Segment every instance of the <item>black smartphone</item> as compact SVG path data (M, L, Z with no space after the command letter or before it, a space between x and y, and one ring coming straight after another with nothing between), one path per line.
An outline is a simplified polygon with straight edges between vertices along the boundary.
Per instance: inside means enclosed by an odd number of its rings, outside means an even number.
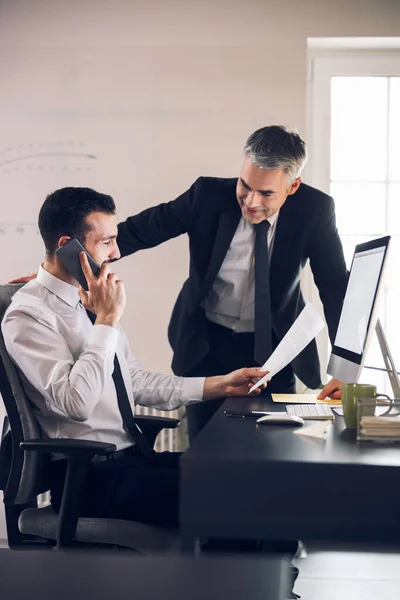
M69 272L79 283L85 290L88 290L88 286L86 278L83 273L80 262L79 254L83 251L86 255L90 266L95 276L99 276L100 268L78 239L72 238L71 240L56 250L56 254L64 266Z

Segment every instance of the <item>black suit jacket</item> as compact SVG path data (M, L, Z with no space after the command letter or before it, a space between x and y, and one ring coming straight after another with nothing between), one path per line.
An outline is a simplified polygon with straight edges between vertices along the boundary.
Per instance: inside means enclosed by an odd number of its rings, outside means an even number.
M139 250L152 247L184 233L189 235L190 257L190 271L174 307L168 330L169 341L174 352L172 366L174 373L185 376L206 354L208 349L204 310L199 306L209 291L222 264L241 217L241 213L236 197L236 179L200 177L191 188L175 200L146 210L119 225L118 242L123 257ZM322 300L331 341L335 336L347 282L347 274L341 243L336 229L334 203L331 197L302 183L297 192L288 197L279 214L270 269L270 287L273 328L280 341L305 306L300 287L301 272L308 259ZM309 387L316 388L320 383L319 361L315 342L311 342L292 363L295 373Z

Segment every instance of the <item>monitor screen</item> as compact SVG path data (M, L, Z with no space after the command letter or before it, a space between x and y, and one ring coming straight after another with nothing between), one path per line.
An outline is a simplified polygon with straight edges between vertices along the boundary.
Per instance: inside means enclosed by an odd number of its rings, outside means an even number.
M345 380L339 376L338 370L340 363L332 361L334 357L344 359L358 366L362 364L367 345L371 336L371 328L375 328L376 316L376 307L381 280L390 237L386 237L357 245L355 250L340 318L331 357L329 373L338 379ZM333 367L335 372L331 372Z

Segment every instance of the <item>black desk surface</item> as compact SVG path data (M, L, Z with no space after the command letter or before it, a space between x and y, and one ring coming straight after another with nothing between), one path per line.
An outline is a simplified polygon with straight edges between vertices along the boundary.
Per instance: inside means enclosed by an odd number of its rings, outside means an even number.
M19 552L0 550L0 596L6 600L90 600L126 600L132 598L136 600L225 600L284 600L288 564L275 558L262 559L239 557L235 559L214 557L197 559L180 557L140 557L129 554L117 553L109 554L80 552L76 554L48 550Z
M274 403L270 400L239 398L241 399L227 399L222 408L198 437L182 458L183 465L188 461L252 461L265 461L323 463L396 467L400 466L400 444L382 445L363 442L357 444L355 432L345 429L343 418L337 417L333 428L326 441L292 434L296 427L257 424L255 418L237 418L224 416L224 410L248 411L252 410L285 411L285 405Z
M325 539L350 541L400 542L400 445L381 445L368 442L358 443L355 438L355 432L344 429L343 418L337 417L326 441L295 435L293 427L258 425L253 418L236 418L224 416L224 410L284 410L284 405L276 405L269 399L264 400L244 398L227 400L181 459L181 521L183 530L194 532L198 530L205 534L260 537L260 532L267 537L278 539Z

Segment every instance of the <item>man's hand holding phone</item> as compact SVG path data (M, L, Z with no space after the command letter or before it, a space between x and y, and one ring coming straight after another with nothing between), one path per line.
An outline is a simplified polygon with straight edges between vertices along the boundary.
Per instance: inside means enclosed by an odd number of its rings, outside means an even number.
M102 264L99 275L95 276L89 264L86 254L82 251L79 255L80 263L88 284L88 292L81 285L79 288L79 295L82 303L85 308L96 314L96 324L101 324L113 327L117 327L124 311L126 300L125 286L115 273L110 272L110 268L108 264Z

